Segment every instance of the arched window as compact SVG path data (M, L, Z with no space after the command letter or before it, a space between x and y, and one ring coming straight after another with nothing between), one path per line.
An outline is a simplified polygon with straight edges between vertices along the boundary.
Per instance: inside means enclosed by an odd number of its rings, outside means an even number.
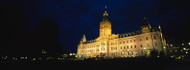
M154 36L154 39L156 39L156 36Z
M128 36L126 35L125 35L126 37Z
M157 42L155 42L155 46L157 46Z
M122 36L119 37L122 38Z
M146 37L146 40L148 40L148 37Z
M130 34L129 32L128 36L132 35Z

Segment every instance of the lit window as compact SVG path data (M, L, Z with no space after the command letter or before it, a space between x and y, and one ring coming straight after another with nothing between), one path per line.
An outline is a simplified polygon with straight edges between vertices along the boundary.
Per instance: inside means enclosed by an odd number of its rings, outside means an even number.
M141 50L141 54L143 55L143 50Z
M184 45L184 43L181 44Z
M155 46L157 46L157 42L155 42Z
M156 39L156 36L154 36L154 39Z
M174 51L177 52L177 50Z
M146 37L146 40L148 40L148 37Z
M172 50L169 51L172 52Z
M170 44L171 48L173 45L174 44Z

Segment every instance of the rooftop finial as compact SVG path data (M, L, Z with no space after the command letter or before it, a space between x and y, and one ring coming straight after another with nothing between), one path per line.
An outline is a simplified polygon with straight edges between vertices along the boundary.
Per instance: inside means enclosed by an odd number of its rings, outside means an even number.
M86 42L86 38L84 33L83 36L83 42Z
M145 17L144 15L144 19L148 19Z
M107 7L105 4L105 9L106 11Z

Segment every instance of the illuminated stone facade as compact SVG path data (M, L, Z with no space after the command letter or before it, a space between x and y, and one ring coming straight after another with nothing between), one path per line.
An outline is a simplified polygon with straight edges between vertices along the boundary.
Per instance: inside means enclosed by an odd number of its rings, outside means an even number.
M112 34L112 30L110 21L108 19L108 14L106 10L103 15L103 20L100 22L99 37L94 40L86 41L86 38L84 34L83 37L80 41L80 43L78 46L77 53L77 57L82 58L102 57L132 57L145 56L149 56L150 52L150 51L154 50L158 52L158 53L163 52L165 52L163 47L167 46L166 45L166 42L164 38L162 36L161 28L160 26L152 28L151 25L149 25L148 21L145 17L141 26L141 30L133 32L121 34Z

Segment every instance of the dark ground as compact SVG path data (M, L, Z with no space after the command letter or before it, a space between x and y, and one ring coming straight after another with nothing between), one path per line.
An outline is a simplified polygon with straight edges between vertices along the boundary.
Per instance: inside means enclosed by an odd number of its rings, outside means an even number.
M9 65L31 65L35 67L35 66L39 66L43 68L49 68L49 66L54 68L54 66L59 68L60 67L64 69L65 68L74 69L76 68L80 70L86 69L89 70L93 69L97 70L101 69L100 70L104 69L107 70L111 69L118 70L189 70L190 62L190 60L188 59L179 59L181 60L173 59L151 59L133 58L129 58L125 59L116 59L98 60L66 60L58 61L60 60L38 61L6 61L1 61L2 64Z

